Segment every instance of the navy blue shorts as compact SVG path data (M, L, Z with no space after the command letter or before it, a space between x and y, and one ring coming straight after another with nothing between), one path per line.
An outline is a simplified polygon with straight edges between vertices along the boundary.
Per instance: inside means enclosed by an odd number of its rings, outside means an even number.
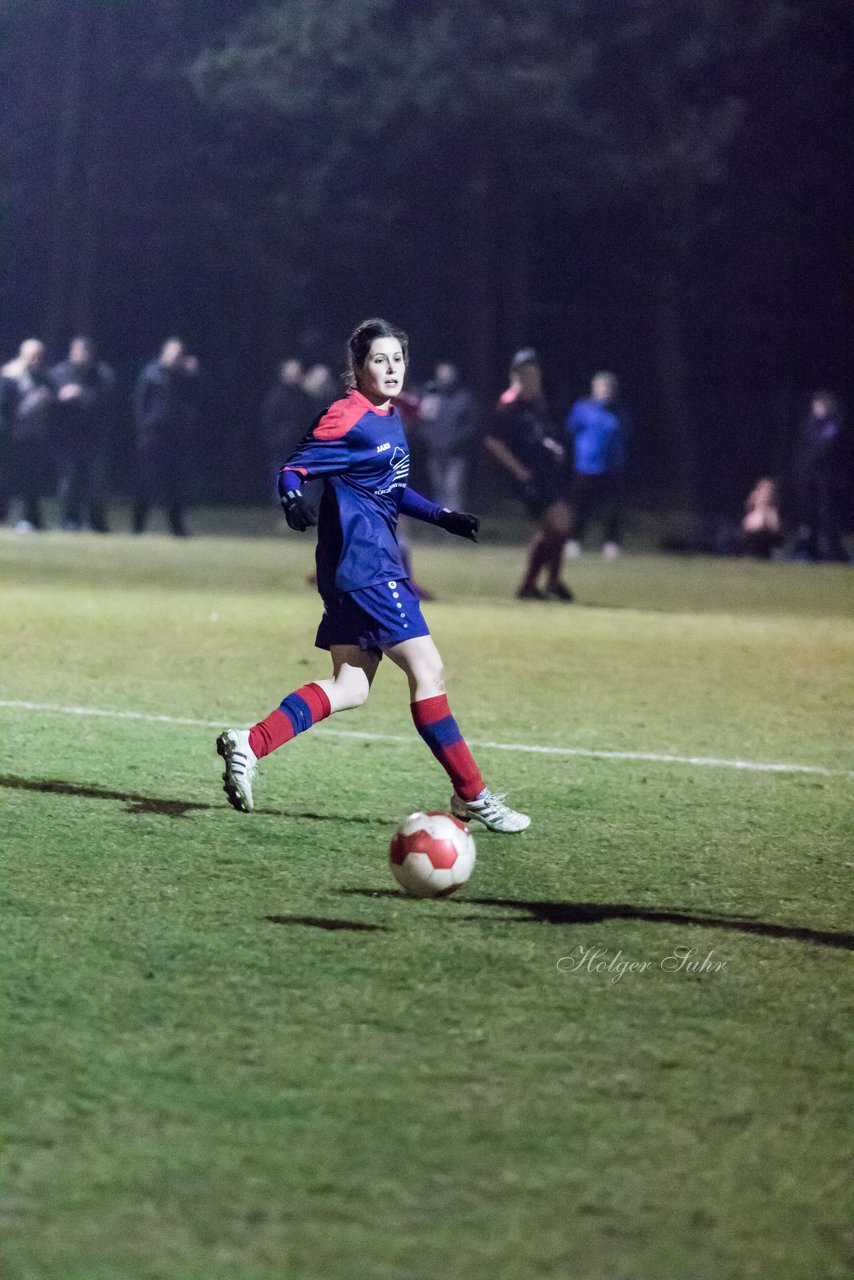
M429 635L429 629L421 611L420 603L408 579L401 579L325 598L323 615L316 636L316 647L329 650L333 645L354 645L365 651L382 651L409 639Z

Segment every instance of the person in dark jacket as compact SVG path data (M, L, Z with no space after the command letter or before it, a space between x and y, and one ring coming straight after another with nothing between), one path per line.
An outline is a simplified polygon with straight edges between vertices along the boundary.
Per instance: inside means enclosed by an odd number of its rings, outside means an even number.
M841 537L841 508L846 479L844 426L839 398L827 391L817 391L812 397L810 411L801 428L798 453L796 482L800 525L798 534L797 553L812 560L827 560L847 563L848 556Z
M582 541L591 517L598 513L603 523L603 555L614 559L620 552L622 475L625 467L630 423L627 411L619 402L619 385L614 373L600 372L592 377L590 397L575 402L566 419L564 429L565 442L573 464L574 477L572 498L573 520L567 554L574 557L580 554Z
M42 529L41 502L48 467L50 435L55 397L44 363L45 347L39 339L30 338L21 344L17 358L7 363L0 371L2 382L0 397L2 414L0 448L0 521L5 520L13 497L20 497L23 503L22 516L16 527L22 532Z
M163 346L159 357L144 368L137 381L133 404L136 433L137 457L136 492L133 527L135 533L143 533L151 506L158 502L165 508L171 532L180 538L187 535L184 521L191 450L199 414L199 364L196 357L188 354L180 338L170 338Z
M427 465L433 497L450 509L460 509L464 504L464 486L471 448L477 426L478 416L474 397L461 383L457 368L451 362L441 362L436 366L433 379L425 385L420 403L418 420L427 454Z
M261 423L265 450L270 466L270 476L275 477L282 460L293 452L307 430L307 425L316 414L313 398L303 389L303 367L300 359L288 358L280 364L277 381L265 397L261 411Z
M106 532L105 501L108 435L114 396L114 375L109 366L96 361L92 344L86 337L79 336L72 339L67 359L51 369L50 378L56 393L55 426L57 470L57 490L60 506L60 527L69 531L80 528L87 509L89 526L96 532Z

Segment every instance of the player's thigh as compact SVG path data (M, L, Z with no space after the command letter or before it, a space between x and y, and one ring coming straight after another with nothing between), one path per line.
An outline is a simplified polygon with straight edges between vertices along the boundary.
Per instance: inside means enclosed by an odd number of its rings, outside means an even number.
M384 651L391 661L405 672L410 679L420 679L430 677L442 683L444 676L443 663L437 647L431 635L427 635L406 640L389 648Z
M333 667L333 679L337 681L359 683L365 678L370 688L382 657L378 652L362 649L356 645L331 645L330 651Z
M547 507L541 516L541 526L546 532L568 536L571 525L571 514L569 504L563 500L558 500Z

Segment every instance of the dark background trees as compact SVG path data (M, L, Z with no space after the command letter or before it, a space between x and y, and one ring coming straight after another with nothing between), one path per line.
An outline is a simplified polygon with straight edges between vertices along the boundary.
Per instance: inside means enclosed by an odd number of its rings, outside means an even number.
M637 483L660 499L725 504L761 470L783 466L792 422L809 387L826 382L849 394L852 329L850 238L852 16L846 3L714 0L359 0L179 3L175 0L20 0L6 12L0 34L5 208L0 336L7 352L29 331L60 345L77 329L90 330L127 379L169 331L184 333L211 372L210 430L231 486L247 497L255 482L234 437L253 427L258 403L281 354L336 357L347 328L368 312L388 312L412 330L417 375L444 354L457 358L486 402L495 398L512 348L531 341L541 349L556 410L582 391L593 368L618 368L641 423Z

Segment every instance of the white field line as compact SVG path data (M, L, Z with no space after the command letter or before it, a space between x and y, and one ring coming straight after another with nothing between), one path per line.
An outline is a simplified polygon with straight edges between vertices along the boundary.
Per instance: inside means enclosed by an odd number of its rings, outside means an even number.
M854 771L797 763L779 763L697 756L684 756L646 752L618 751L501 742L467 739L470 746L480 749L492 749L515 753L621 761L633 761L731 769L762 773L801 774L854 779ZM213 721L133 711L124 711L0 699L0 708L54 713L58 714L220 729L224 727L224 720ZM325 736L377 742L411 744L417 741L417 734L399 735L343 730L321 727L315 731Z

